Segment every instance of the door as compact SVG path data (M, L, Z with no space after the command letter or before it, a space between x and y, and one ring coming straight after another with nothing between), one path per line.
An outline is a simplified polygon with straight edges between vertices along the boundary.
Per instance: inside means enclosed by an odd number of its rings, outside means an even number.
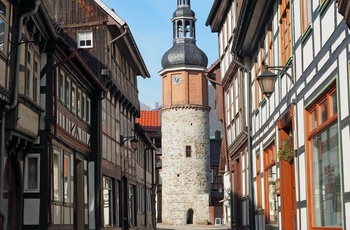
M282 160L279 162L280 166L280 185L281 207L281 219L282 229L297 230L296 203L296 198L295 175L295 168L294 159L290 160L291 161ZM285 118L279 122L279 146L281 146L283 142L290 140L293 144L293 131L292 116L293 112L292 108ZM294 148L292 144L292 151L294 151Z
M9 157L5 166L4 179L4 187L3 202L4 212L7 217L7 224L6 229L10 230L12 229L16 229L16 181L14 167L12 160ZM3 224L0 219L0 224L1 222L0 228L2 228L2 224Z

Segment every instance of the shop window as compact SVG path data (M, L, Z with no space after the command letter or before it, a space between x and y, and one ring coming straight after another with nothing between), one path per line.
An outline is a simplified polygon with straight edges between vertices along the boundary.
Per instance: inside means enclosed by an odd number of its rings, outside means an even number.
M61 158L60 160L61 155L61 151L57 149L54 149L53 158L53 198L56 201L61 201L61 176L60 176L62 172L61 167Z
M275 152L275 148L274 143L273 143L268 146L268 147L264 149L264 169L265 191L265 220L267 224L277 224L278 208L276 192L275 182L277 178L276 175Z
M112 179L107 177L103 177L103 200L104 226L113 226L113 216L114 216L113 212L114 208L113 195L113 190Z
M26 157L25 161L24 188L24 192L40 192L40 154L28 154Z
M70 158L69 155L64 155L63 164L63 181L64 199L65 203L69 203L70 201L71 182L70 162Z
M311 189L309 189L308 197L310 201L309 217L312 221L311 225L311 229L315 229L321 227L331 227L335 229L342 229L342 210L340 176L338 132L339 133L337 122L338 118L337 113L337 92L334 86L321 98L306 110L308 128L307 133L308 140L307 144L308 178L310 182Z

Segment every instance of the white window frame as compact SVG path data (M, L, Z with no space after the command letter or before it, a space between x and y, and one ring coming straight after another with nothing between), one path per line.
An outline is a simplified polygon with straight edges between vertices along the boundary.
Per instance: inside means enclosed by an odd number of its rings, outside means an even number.
M57 175L55 175L54 168L54 164L52 170L53 170L52 174L53 184L53 194L52 194L54 202L55 201L62 201L61 183L62 168L61 161L61 150L57 148L54 148L53 152L53 156L55 156L56 155L58 160L57 165ZM56 194L55 191L55 182L57 183L58 189L57 187L58 192ZM53 158L52 160L54 160Z
M83 32L78 32L77 37L77 47L80 48L92 48L93 46L93 32L91 31L85 31ZM85 43L90 42L91 44L92 45L88 45ZM86 44L84 45L81 44L82 41Z
M32 153L34 154L27 154L26 158L25 159L25 165L24 182L24 192L31 193L39 193L40 191L40 154L36 153ZM36 161L37 168L35 177L37 182L36 184L36 188L29 188L29 176L30 172L29 165L29 159L35 159Z
M113 188L113 182L112 178L105 176L103 176L103 206L104 212L103 210L104 215L103 220L104 226L113 226L114 224L113 215L114 217L114 209L113 211L114 204L113 193L114 195ZM107 204L105 198L106 198L105 195L108 195L108 204ZM108 214L106 211L104 205L107 205L108 209ZM105 218L107 218L106 215L108 215L108 220ZM106 222L107 221L110 223L106 224ZM106 194L104 193L107 192Z

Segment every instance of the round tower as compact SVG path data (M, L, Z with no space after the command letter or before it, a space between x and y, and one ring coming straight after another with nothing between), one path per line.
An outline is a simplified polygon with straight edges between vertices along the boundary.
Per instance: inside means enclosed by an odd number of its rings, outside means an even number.
M159 72L162 78L162 100L163 105L161 113L162 131L162 223L177 225L192 224L205 224L209 218L210 175L209 132L209 114L210 108L208 104L208 82L205 76L205 72L208 62L206 54L196 46L195 29L195 14L190 7L190 0L177 0L177 8L173 15L172 21L173 25L173 45L164 55L161 62L163 69Z

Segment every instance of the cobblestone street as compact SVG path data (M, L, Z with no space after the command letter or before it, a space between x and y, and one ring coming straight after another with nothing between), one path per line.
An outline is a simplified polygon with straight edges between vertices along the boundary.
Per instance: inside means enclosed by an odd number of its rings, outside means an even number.
M185 225L181 226L167 225L159 223L157 225L157 230L203 230L201 229L208 230L214 230L223 229L227 230L230 229L229 226L224 226L206 225Z

